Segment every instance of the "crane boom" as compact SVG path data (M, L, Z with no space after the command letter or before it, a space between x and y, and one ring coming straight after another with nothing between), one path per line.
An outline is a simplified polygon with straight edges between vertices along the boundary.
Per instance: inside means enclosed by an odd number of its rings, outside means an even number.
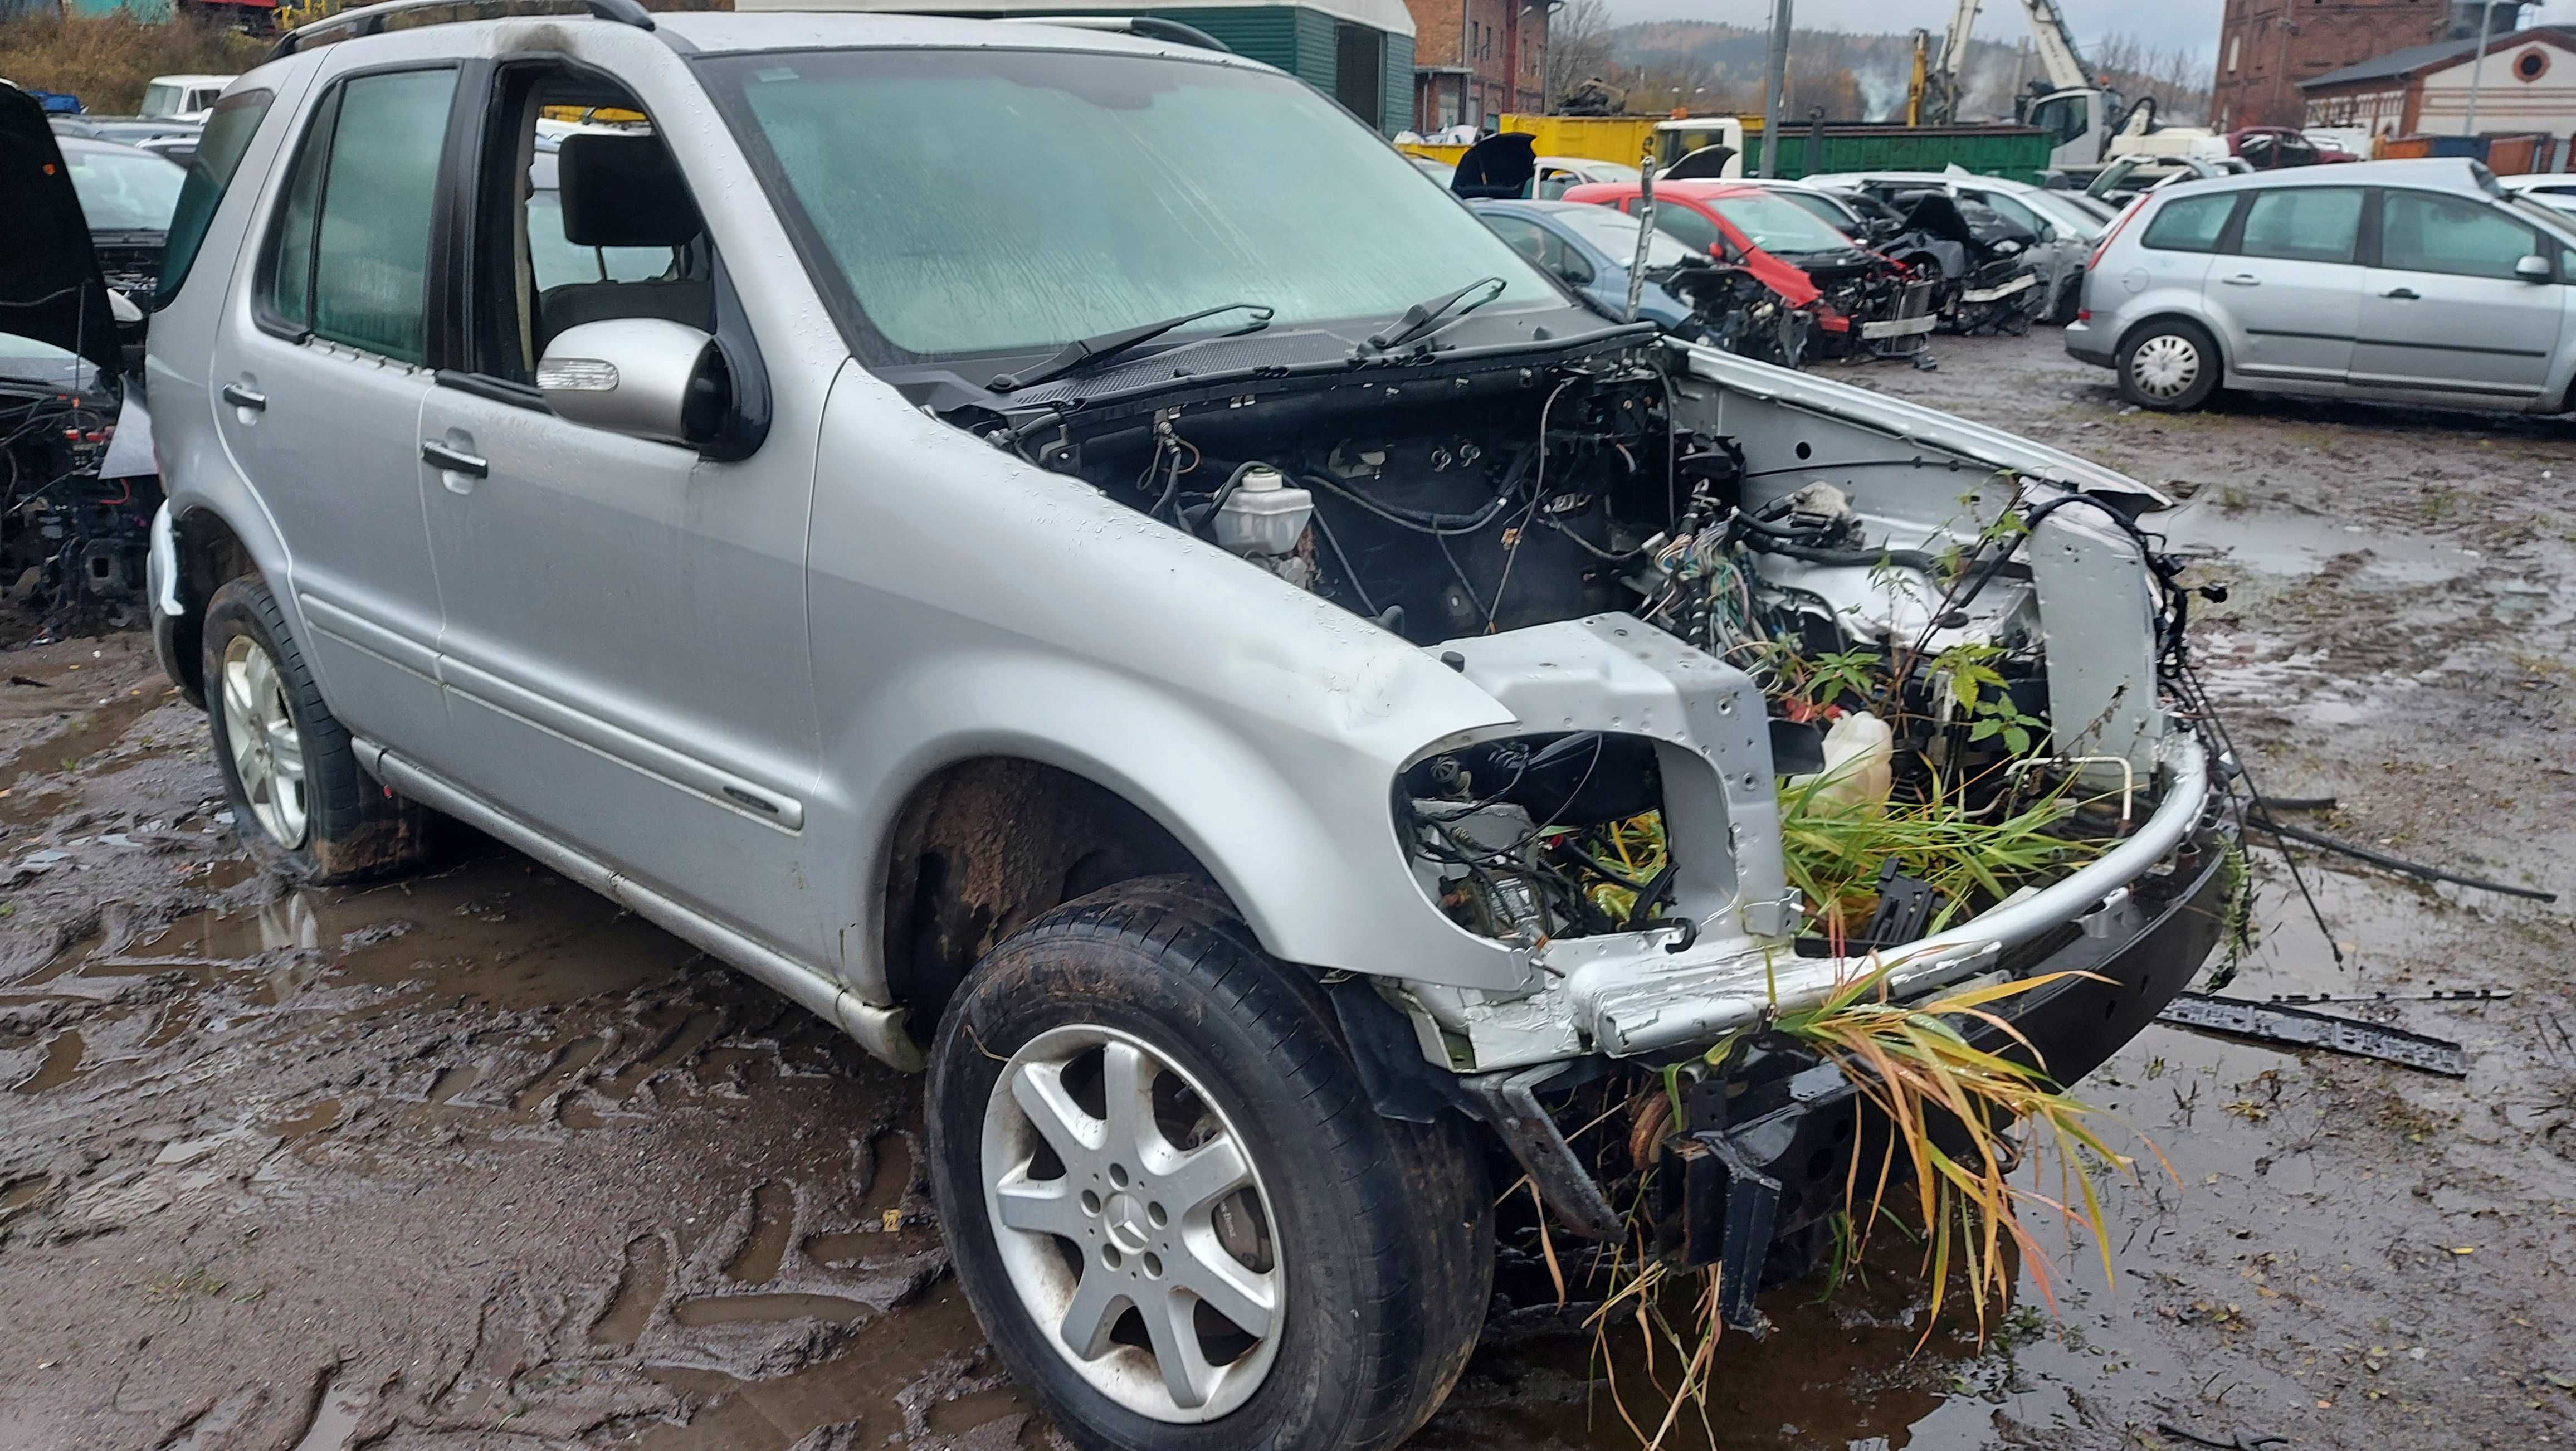
M2054 0L2022 0L2030 18L2036 49L2051 87L2058 89L2099 89L2100 84L2080 55L2066 21Z
M1971 33L1983 0L1958 0L1954 17L1944 39L1935 68L1936 73L1944 78L1951 92L1956 95L1960 87Z

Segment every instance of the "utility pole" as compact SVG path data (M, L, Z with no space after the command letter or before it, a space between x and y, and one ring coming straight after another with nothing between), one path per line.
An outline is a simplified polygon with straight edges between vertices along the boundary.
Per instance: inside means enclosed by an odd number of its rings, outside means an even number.
M1767 58L1762 155L1758 173L1763 179L1777 176L1777 158L1782 143L1781 125L1785 104L1786 69L1792 21L1792 0L1773 0L1772 27Z
M2494 0L2481 0L2481 20L2476 51L2474 53L2467 107L2465 134L2473 140L2477 135L2477 107L2493 12L2496 7Z

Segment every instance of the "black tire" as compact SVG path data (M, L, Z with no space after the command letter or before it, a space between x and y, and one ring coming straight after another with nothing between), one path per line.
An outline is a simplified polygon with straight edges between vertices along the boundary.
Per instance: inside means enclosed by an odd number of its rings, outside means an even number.
M2064 326L2072 323L2081 309L2084 281L2084 275L2080 270L2062 285L2046 319L2051 325Z
M2140 408L2169 412L2192 411L2204 406L2220 385L2224 362L2214 338L2198 324L2182 318L2162 318L2143 324L2122 341L2116 359L2117 384L2124 399ZM2187 348L2193 360L2189 382L2178 387L2160 379L2156 363L2174 356L2176 348Z
M1332 1012L1312 974L1269 959L1219 892L1191 878L1158 877L1119 884L1066 905L996 945L966 980L941 1023L927 1086L930 1176L959 1280L1006 1367L1041 1400L1077 1446L1128 1451L1336 1451L1393 1446L1426 1421L1464 1368L1480 1330L1494 1269L1490 1194L1482 1163L1461 1120L1419 1126L1377 1115L1340 1041ZM987 1108L1010 1060L1042 1032L1076 1025L1132 1035L1198 1082L1236 1128L1270 1193L1271 1231L1285 1286L1275 1359L1247 1401L1211 1420L1183 1424L1138 1414L1087 1381L1020 1297L987 1208L983 1151Z
M273 870L300 881L324 885L375 878L415 867L429 851L430 813L374 780L359 764L348 732L330 712L280 606L262 579L246 575L220 586L209 603L201 624L203 676L214 755L230 801L236 833L254 857ZM303 829L289 842L265 827L238 768L224 696L226 655L238 638L264 650L274 665L276 682L300 742L304 764Z

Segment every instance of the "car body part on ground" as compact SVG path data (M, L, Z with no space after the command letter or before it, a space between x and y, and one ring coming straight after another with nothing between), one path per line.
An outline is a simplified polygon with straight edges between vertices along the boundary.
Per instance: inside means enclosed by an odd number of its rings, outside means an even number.
M2183 992L2161 1010L2156 1020L2164 1024L2286 1046L2307 1047L2388 1061L2453 1078L2467 1077L2467 1054L2460 1043L2388 1026L2313 1012L2282 1002L2254 1002Z
M2576 220L2505 191L2481 165L2462 159L2425 159L2309 168L2203 181L2153 192L2106 235L2087 274L2084 315L2064 335L2071 356L2117 371L2130 402L2165 410L2197 408L2219 388L2551 413L2567 411L2576 372Z
M1306 85L1237 55L1096 30L895 15L661 13L601 0L602 20L493 18L380 30L384 12L345 12L232 87L240 149L192 173L150 342L155 426L171 493L151 551L156 646L210 716L239 831L289 876L343 881L411 866L433 808L495 836L813 1009L890 1064L928 1069L933 1182L962 1283L1010 1369L1091 1444L1166 1445L1199 1423L1319 1449L1391 1445L1427 1416L1472 1349L1492 1262L1490 1183L1526 1173L1576 1229L1644 1203L1647 1162L1565 1129L1575 1098L1690 1080L1674 1151L1698 1161L1657 1252L1750 1288L1814 1263L1846 1176L1815 1149L1865 1137L1864 1095L1811 1093L1823 1054L1766 1026L1868 986L1900 1017L1940 990L1980 994L2070 1083L2144 1026L2210 953L2229 856L2209 742L2173 713L2182 611L2139 511L2168 501L2136 480L1993 428L1601 317ZM1744 264L1812 242L1889 287L1899 275L1775 194L1684 182L1739 212ZM563 139L551 195L530 183L537 118L581 106L641 114L644 126ZM1901 881L1938 897L1908 942L1856 942ZM1871 761L1858 786L1777 769L1814 735ZM976 148L997 105L1026 119L1025 164L998 176ZM595 268L544 276L535 234L553 226ZM1728 1098L1760 1081L1788 1093L1757 1130ZM1259 143L1266 165L1173 170L1161 157L1238 154ZM303 836L278 806L301 761Z

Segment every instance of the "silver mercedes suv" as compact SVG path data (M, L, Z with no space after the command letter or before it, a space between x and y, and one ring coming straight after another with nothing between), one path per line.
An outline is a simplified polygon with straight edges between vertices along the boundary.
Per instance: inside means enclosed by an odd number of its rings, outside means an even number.
M2164 500L2116 472L1938 412L1666 339L1588 308L1327 98L1166 22L1066 25L802 12L660 14L597 0L591 14L386 26L405 0L302 29L223 97L190 181L149 341L149 396L168 495L151 547L156 633L170 674L202 702L242 837L283 874L321 884L410 868L454 817L593 887L825 1016L886 1062L927 1072L930 1176L960 1281L1003 1359L1084 1447L1384 1447L1419 1426L1463 1367L1487 1308L1500 1189L1526 1174L1565 1244L1638 1232L1632 1134L1576 1133L1604 1098L1695 1086L1648 1148L1671 1153L1652 1252L1722 1272L1728 1319L1752 1324L1763 1277L1810 1264L1841 1204L1861 1098L1815 1051L1764 1030L1864 975L1900 1003L1969 979L2033 983L1992 1011L2071 1082L2145 1025L2209 953L2226 913L2213 752L2172 707L2180 611L2135 519ZM1857 894L1821 889L1784 843L1783 776L1826 771L1825 723L1876 722L1877 811L1960 810L2066 833L2011 883L1892 858ZM566 109L644 119L561 127Z

